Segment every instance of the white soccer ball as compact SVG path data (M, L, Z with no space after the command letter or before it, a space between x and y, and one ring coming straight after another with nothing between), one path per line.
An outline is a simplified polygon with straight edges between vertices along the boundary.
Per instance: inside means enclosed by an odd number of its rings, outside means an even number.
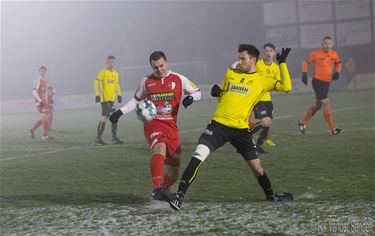
M136 107L137 118L142 121L144 122L149 121L155 118L157 114L157 110L155 105L152 101L148 100L141 100L143 101L139 101Z

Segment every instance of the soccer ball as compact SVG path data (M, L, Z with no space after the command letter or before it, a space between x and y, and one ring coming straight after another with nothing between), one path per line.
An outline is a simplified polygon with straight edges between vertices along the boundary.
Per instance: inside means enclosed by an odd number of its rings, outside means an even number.
M156 106L155 105L152 101L148 100L141 100L143 101L139 101L136 107L137 118L142 121L144 122L152 120L156 116L157 112Z

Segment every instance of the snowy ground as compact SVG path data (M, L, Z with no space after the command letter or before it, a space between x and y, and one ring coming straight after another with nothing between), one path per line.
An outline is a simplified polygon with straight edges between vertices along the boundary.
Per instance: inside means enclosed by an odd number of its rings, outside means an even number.
M172 211L167 203L153 202L143 206L122 206L111 204L102 204L86 206L60 206L16 209L1 209L1 235L177 235L248 235L259 234L304 235L333 233L343 235L351 234L356 235L371 235L375 233L374 227L375 203L341 203L337 202L309 203L296 201L288 204L276 204L267 202L242 204L234 203L217 204L213 203L197 203L189 202L183 205L183 209L178 212Z

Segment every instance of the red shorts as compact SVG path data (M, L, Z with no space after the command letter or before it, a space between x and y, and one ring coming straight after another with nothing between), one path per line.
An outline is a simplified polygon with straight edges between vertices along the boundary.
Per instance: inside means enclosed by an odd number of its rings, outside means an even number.
M49 106L47 104L46 106L44 105L42 106L38 105L37 108L39 112L39 113L44 114L49 114L50 112Z
M180 140L177 127L175 123L170 121L163 121L155 119L146 123L144 127L144 135L151 149L156 143L160 142L165 143L167 149L166 158L173 158L176 154L180 154L181 152Z

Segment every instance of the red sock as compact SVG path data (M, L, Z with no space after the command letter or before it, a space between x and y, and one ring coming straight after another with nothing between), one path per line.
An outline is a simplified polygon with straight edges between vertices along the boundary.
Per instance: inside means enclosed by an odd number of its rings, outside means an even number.
M53 113L50 113L49 120L48 118L49 123L49 127L53 126L52 125L53 117Z
M160 188L161 186L161 180L163 172L164 165L164 161L165 157L163 155L159 154L153 154L150 163L152 180L153 184L153 188Z
M301 120L302 124L306 125L308 121L312 118L312 116L316 113L317 109L314 109L316 108L312 106L312 107L309 108L309 109Z
M43 121L42 120L38 120L34 125L32 129L32 131L34 131L38 128L43 124Z
M49 123L48 120L44 120L46 121L43 121L43 127L44 133L43 131L43 136L48 136Z
M164 189L168 189L175 183L177 179L175 179L171 177L166 173L165 174L163 178L163 182L162 186Z
M331 111L329 108L323 108L323 111L324 117L329 126L331 130L335 128L335 126L332 118Z

